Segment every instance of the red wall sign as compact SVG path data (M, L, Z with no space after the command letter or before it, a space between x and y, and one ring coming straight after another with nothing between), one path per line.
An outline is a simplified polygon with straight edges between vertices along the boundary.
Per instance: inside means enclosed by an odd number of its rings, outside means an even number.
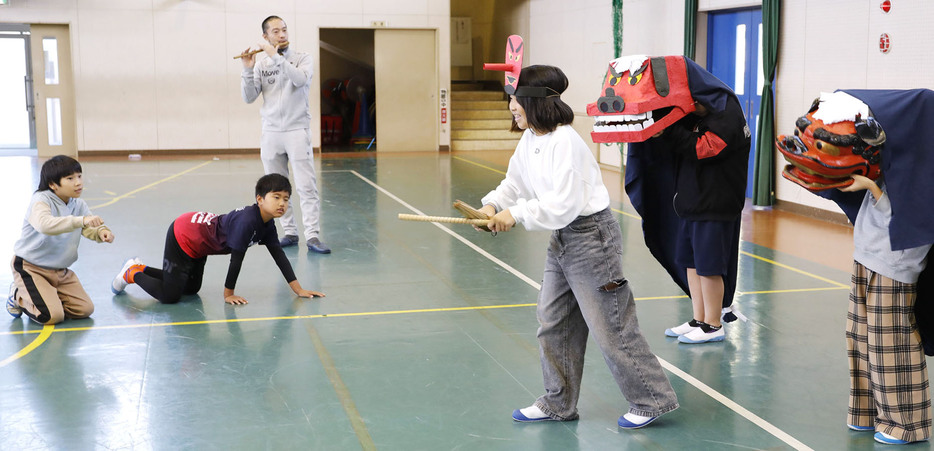
M889 35L886 33L882 33L879 40L879 50L884 54L889 52L891 44Z
M887 13L891 10L892 4L893 3L889 0L881 1L880 8L883 12Z

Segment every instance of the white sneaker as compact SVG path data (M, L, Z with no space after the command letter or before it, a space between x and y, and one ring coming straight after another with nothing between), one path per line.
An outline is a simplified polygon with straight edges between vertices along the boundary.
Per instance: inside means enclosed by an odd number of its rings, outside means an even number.
M111 290L115 294L119 294L123 293L128 283L125 278L126 273L132 265L140 264L137 258L129 258L125 263L120 271L115 277L112 282Z
M9 295L6 302L6 307L9 314L14 318L19 318L22 314L23 310L18 304L15 297L16 289L15 282L11 282Z
M694 344L703 343L724 341L725 335L723 327L717 330L709 332L705 332L702 328L698 327L698 328L678 337L678 341L682 343Z
M675 327L671 328L665 330L665 335L669 337L678 337L687 333L700 327L692 324L698 324L693 318L691 321L687 322Z

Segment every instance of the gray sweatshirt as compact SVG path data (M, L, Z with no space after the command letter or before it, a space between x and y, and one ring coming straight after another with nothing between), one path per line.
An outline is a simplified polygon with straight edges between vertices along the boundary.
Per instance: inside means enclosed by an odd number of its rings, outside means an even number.
M66 205L52 190L34 192L23 223L21 237L14 245L14 254L35 265L49 269L66 269L78 259L77 251L81 235L98 242L102 241L99 236L100 231L107 228L103 225L96 227L84 227L84 217L92 214L85 201L72 197Z
M308 98L313 69L313 61L311 56L305 53L297 52L287 49L284 54L265 58L256 62L252 70L244 68L242 72L241 87L242 96L245 102L253 103L261 92L264 98L261 113L263 131L273 131L280 132L310 128L311 117Z
M930 244L905 250L893 251L891 246L889 232L889 225L892 215L891 204L884 184L880 184L883 194L880 199L875 199L870 191L867 191L854 224L854 259L870 270L887 277L903 283L916 283L919 275L925 267L927 254L931 247Z

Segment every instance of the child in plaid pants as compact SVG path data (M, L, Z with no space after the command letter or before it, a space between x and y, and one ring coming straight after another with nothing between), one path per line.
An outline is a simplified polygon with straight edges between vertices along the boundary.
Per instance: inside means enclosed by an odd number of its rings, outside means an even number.
M846 339L850 374L850 390L847 423L849 428L858 431L875 431L875 441L889 444L905 444L929 439L932 427L930 389L924 354L914 312L918 276L925 267L931 244L909 249L892 251L888 230L891 215L891 205L884 187L863 176L853 175L854 183L842 191L868 190L861 206L854 225L854 267L847 321Z

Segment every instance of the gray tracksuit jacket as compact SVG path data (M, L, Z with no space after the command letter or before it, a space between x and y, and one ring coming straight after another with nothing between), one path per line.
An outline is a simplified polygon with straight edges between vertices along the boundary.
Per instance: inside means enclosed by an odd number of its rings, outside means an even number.
M241 87L242 96L245 102L252 103L262 93L264 101L260 111L261 112L263 131L272 131L279 132L310 128L311 117L308 100L313 68L313 58L306 53L297 52L287 49L283 54L257 61L252 70L244 68L242 72Z

